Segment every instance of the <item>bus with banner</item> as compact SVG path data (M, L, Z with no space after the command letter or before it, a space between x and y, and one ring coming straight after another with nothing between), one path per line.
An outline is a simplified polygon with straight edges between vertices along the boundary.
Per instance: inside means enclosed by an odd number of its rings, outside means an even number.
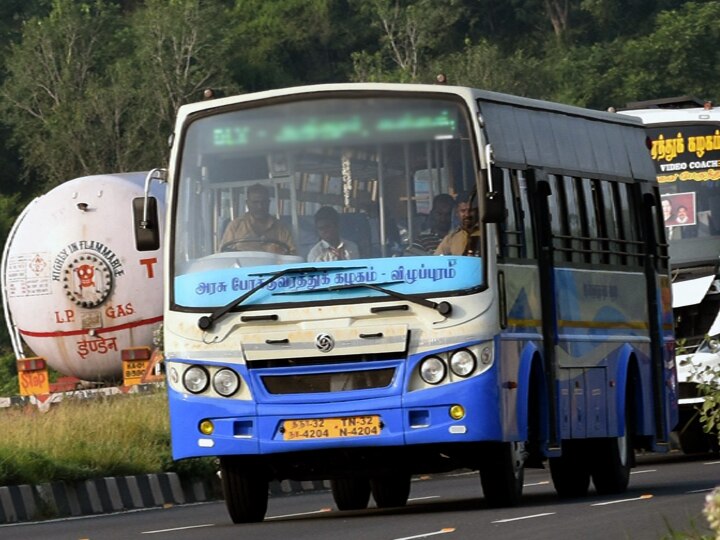
M593 484L597 494L625 491L636 450L664 451L677 417L671 294L660 196L642 122L629 117L451 85L351 84L298 87L222 98L185 105L178 110L168 170L154 170L147 178L168 182L169 203L166 228L164 344L173 458L218 456L227 509L234 523L264 520L270 480L329 480L339 510L366 509L372 499L379 509L406 505L413 475L469 468L478 472L484 498L492 506L517 505L521 500L525 468L549 465L555 489L560 496L584 496ZM142 201L136 207L136 237L139 249L158 244L158 228Z
M704 399L696 386L710 375L705 369L720 369L720 112L709 102L689 97L681 97L632 103L621 113L640 117L646 124L651 143L650 151L657 171L670 254L679 384L680 421L677 429L680 445L685 454L718 450L718 438L715 432L705 433L698 410Z

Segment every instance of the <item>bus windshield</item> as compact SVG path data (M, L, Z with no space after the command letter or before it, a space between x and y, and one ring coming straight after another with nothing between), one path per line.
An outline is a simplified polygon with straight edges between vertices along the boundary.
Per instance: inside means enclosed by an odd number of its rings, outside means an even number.
M179 154L181 162L173 187L176 201L173 218L173 304L187 309L224 306L261 284L268 277L291 267L308 269L286 273L246 300L245 305L321 301L339 297L322 291L344 285L342 297L350 301L361 296L384 297L383 288L402 294L428 295L472 290L482 285L481 256L484 248L478 220L476 168L467 109L461 100L443 95L407 96L351 93L346 97L296 97L292 100L247 102L215 114L191 116L182 131ZM372 283L378 287L349 286Z

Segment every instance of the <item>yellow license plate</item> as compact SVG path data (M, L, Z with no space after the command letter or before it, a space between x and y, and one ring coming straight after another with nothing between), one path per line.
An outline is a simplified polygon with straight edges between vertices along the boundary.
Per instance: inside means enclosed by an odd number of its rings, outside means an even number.
M380 417L376 415L369 415L365 416L358 416L333 418L296 419L283 421L282 430L284 440L301 440L335 438L374 436L380 435L382 427Z

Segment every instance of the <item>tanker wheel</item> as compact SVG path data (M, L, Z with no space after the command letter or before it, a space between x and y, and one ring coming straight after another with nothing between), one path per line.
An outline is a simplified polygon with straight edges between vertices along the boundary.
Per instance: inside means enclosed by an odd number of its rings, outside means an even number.
M263 521L267 510L269 490L269 482L267 478L256 472L251 472L252 467L241 466L239 462L230 458L221 457L220 462L222 484L226 506L233 523L247 523Z
M371 479L370 483L373 498L378 508L402 507L406 505L411 488L411 478L410 474L401 473L401 474L382 476Z
M347 510L358 510L367 508L369 501L371 490L370 483L367 478L354 478L339 478L331 480L331 489L334 501L338 509L342 511Z

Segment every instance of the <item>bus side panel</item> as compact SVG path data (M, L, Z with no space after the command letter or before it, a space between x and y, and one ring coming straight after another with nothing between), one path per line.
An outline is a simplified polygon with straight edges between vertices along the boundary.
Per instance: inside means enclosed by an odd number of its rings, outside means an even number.
M532 358L541 349L542 337L540 328L541 322L541 313L538 270L536 265L505 264L498 266L504 275L507 325L500 335L498 361L501 367L500 382L515 381L518 385L517 389L503 388L502 403L502 420L504 431L504 440L524 440L527 436L528 401L529 383Z
M539 407L541 431L546 432L545 426L547 422L547 397L544 391L544 382L539 379L532 381L533 369L542 371L540 366L533 366L534 362L540 362L540 352L536 342L518 342L517 345L522 347L517 378L518 382L516 404L515 422L513 424L505 423L507 440L528 440L528 427L530 407ZM537 402L530 404L531 383L539 386L535 390L540 393ZM505 410L509 409L506 404Z

